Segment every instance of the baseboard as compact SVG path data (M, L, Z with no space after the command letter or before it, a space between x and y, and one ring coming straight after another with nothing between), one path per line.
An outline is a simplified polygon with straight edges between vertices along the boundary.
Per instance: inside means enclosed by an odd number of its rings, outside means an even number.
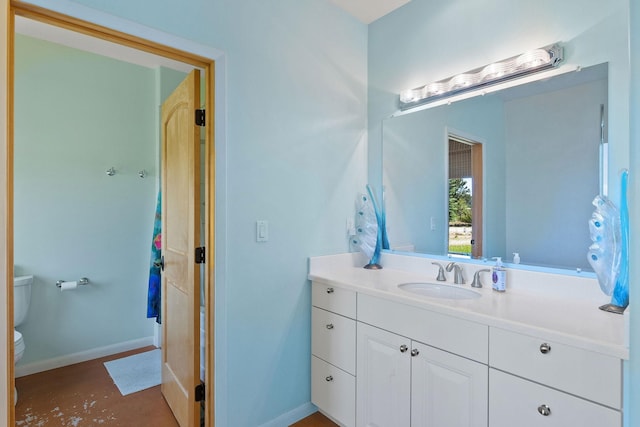
M15 378L37 373L99 358L147 346L153 345L154 341L153 336L147 337L106 346L41 361L15 366Z
M260 427L276 427L289 426L302 419L310 415L318 410L317 407L310 402L308 402L286 413L281 415L275 419L261 425Z

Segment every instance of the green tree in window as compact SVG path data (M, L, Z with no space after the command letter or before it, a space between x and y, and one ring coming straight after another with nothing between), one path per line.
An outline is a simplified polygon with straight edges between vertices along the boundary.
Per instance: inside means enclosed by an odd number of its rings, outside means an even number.
M464 224L469 225L472 223L471 200L471 193L465 181L459 178L449 179L449 224Z

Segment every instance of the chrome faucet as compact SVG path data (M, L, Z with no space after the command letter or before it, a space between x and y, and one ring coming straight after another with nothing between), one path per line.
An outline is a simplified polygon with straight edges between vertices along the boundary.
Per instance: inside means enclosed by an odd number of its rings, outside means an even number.
M459 265L454 262L450 262L446 267L446 271L450 273L453 269L454 271L454 284L464 284L465 282L462 269L460 265Z
M475 272L473 280L471 284L471 287L480 288L484 287L483 286L480 277L480 273L485 272L491 272L491 270L489 269L481 269Z
M432 262L433 265L437 265L439 267L438 274L436 280L439 281L446 281L446 275L445 275L443 266L439 263L435 262Z

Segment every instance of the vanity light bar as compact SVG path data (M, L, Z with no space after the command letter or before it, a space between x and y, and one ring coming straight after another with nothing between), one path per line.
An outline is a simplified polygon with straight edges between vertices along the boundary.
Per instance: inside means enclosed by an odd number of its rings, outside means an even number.
M563 59L563 49L558 43L546 47L534 50L457 75L453 77L432 83L413 89L405 90L400 93L400 108L403 110L427 103L433 100L449 96L470 90L494 84L559 66Z

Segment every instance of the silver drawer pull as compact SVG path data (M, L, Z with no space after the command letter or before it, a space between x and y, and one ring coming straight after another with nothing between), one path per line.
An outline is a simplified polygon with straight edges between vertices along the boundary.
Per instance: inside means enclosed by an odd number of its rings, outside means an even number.
M414 348L413 350L412 348L411 355L411 356L415 356L414 357L418 355L419 354L419 350Z
M403 345L400 346L400 351L401 353L405 353L408 349L408 346L403 344Z
M545 416L549 416L551 414L551 410L549 406L545 404L538 406L538 411L541 415Z
M328 324L327 323L326 328L330 330L334 328L334 325L332 324Z
M324 379L328 382L329 382L333 381L333 377L330 375L328 376Z
M326 290L327 294L331 294L334 293L334 288L327 288Z
M540 345L540 351L542 354L546 354L550 352L551 351L551 347L548 343L544 343Z

